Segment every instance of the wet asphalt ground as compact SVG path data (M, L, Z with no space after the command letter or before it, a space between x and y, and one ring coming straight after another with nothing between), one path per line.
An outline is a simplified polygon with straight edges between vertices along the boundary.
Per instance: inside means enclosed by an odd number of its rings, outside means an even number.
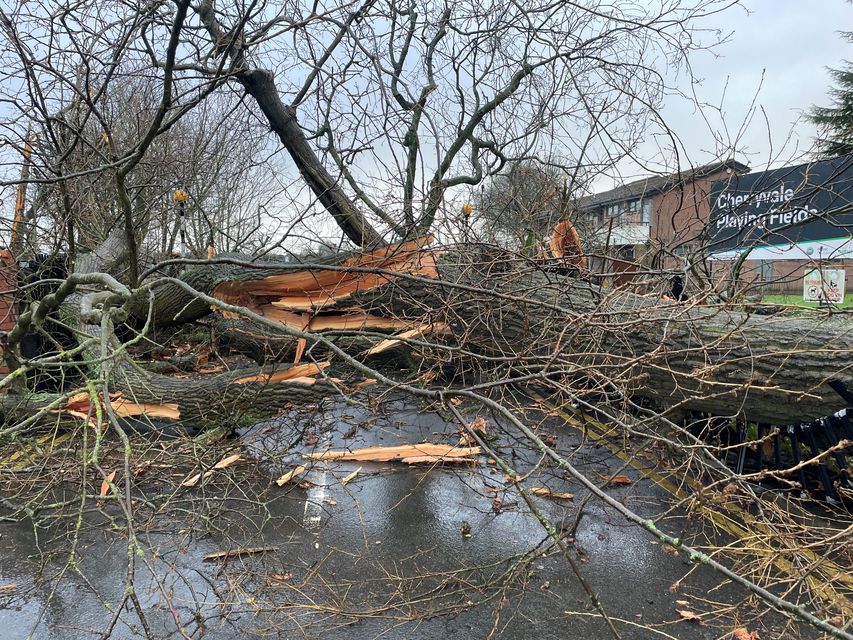
M168 507L146 516L141 506L137 530L140 543L134 584L151 633L157 638L415 638L595 639L612 637L563 557L503 473L482 458L478 464L410 466L399 463L312 462L301 483L277 487L272 480L304 461L302 452L423 442L457 443L460 436L448 416L400 400L374 400L369 408L339 403L295 413L253 427L228 444L231 451L241 448L245 460L193 488L176 489L185 470L152 470L138 483L140 496ZM570 551L623 638L728 639L745 616L763 609L730 610L747 595L707 569L693 565L594 500L586 504L574 535L569 535L586 492L539 458L529 445L501 431L493 417L484 414L498 449L526 477L525 484L575 494L572 500L535 497L536 508L563 533ZM109 623L124 588L127 555L126 534L101 523L80 530L78 564L69 566L67 533L51 529L35 532L29 523L0 523L0 638L99 638ZM643 515L656 516L668 511L672 498L651 481L637 475L605 447L583 440L579 432L553 417L541 420L540 433L556 437L556 448L592 478L623 472L632 483L607 488L612 495ZM807 628L783 628L778 617L769 614L746 622L764 638L820 638ZM123 610L110 638L144 638L138 615ZM268 551L205 562L205 555L246 547L268 547ZM681 511L666 513L662 526L677 534L684 521ZM684 620L679 611L698 614L702 622ZM345 485L341 481L360 467L357 476Z

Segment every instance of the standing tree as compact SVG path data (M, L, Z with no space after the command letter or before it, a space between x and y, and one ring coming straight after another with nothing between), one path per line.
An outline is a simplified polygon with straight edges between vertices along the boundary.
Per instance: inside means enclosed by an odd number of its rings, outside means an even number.
M551 232L555 224L571 212L571 203L569 197L568 173L558 166L550 166L528 161L513 164L504 172L493 177L481 192L477 206L476 221L480 235L486 240L511 248L517 248L541 240Z
M832 101L832 106L826 107L813 106L808 118L822 129L817 140L819 153L825 157L833 157L853 153L853 64L846 62L842 69L830 69L830 73L836 85L829 91ZM843 32L842 36L849 42L853 42L853 32Z

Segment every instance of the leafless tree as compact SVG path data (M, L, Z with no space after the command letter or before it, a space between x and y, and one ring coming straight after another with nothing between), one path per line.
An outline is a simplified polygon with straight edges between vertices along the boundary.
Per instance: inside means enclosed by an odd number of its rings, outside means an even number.
M648 127L665 127L657 112L667 88L662 66L678 67L701 43L702 23L730 4L727 0L651 3L567 2L400 2L215 4L211 1L138 4L81 1L69 6L27 1L3 11L2 150L4 197L26 182L31 188L30 243L70 253L74 271L26 309L6 336L2 440L13 444L47 427L74 425L80 430L78 514L96 510L123 530L127 545L126 583L103 638L132 607L146 637L154 637L134 586L140 563L150 570L179 634L188 637L169 590L142 549L137 508L150 502L136 493L137 451L127 427L133 419L156 431L156 421L223 432L267 418L288 405L309 405L339 394L359 403L357 377L442 406L459 423L465 437L488 453L534 514L540 517L511 461L461 414L468 407L494 412L511 442L523 442L560 470L602 504L676 550L713 569L771 607L837 637L849 638L847 612L828 600L848 588L835 563L814 558L814 549L836 554L837 530L808 536L801 523L780 509L761 516L767 555L789 555L787 574L762 559L743 561L673 532L663 518L653 521L608 494L604 483L588 477L537 433L513 390L550 396L552 405L605 419L619 428L629 458L658 447L694 491L679 503L688 515L729 499L761 502L751 481L772 475L782 481L846 448L843 440L774 471L734 472L719 460L720 452L758 450L794 410L802 419L819 420L836 410L851 375L845 362L823 357L828 342L847 355L853 350L848 324L837 319L756 320L749 308L722 306L709 287L684 303L607 287L580 270L487 243L442 244L439 250L426 249L429 234L446 235L458 221L458 196L485 183L496 190L545 158L572 158L523 180L519 218L537 207L560 218L584 184L634 152ZM141 365L134 350L165 335L157 331L199 321L259 364L196 377L170 376ZM85 518L49 501L58 483L32 494L17 485L13 517L64 519L78 533ZM615 637L616 622L590 586L564 535L542 516L541 524ZM33 331L49 334L52 323L65 325L74 339L50 353L27 359L18 346ZM294 249L309 236L330 238L356 247L298 264L273 248ZM79 377L53 393L33 393L25 379L35 369ZM403 347L409 366L402 373L385 371L371 357L391 347ZM732 444L702 438L721 423L755 435ZM787 588L808 561L804 583L832 582L819 598ZM180 487L189 489L228 465L210 459ZM114 436L120 476L110 472L101 454ZM36 133L28 175L21 179L25 144ZM493 220L499 216L497 194L481 203ZM243 255L208 256L207 244ZM173 513L186 512L178 496L166 500Z

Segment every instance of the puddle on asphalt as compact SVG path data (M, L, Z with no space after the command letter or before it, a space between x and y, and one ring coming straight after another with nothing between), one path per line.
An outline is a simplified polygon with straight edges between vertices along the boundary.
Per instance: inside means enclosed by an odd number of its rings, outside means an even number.
M137 558L134 588L154 638L332 637L337 638L531 638L604 638L609 636L563 557L547 549L546 533L504 476L491 465L406 466L399 463L314 462L300 485L274 486L273 479L303 461L302 452L429 441L454 443L457 429L438 414L395 400L376 413L341 403L313 412L295 412L248 429L229 448L240 445L247 461L202 486L177 491L154 487L156 472L140 480L135 490L160 505L160 512L139 508L137 527L142 555ZM68 566L69 540L54 529L34 531L29 523L0 523L0 585L17 585L0 595L0 638L98 638L109 625L124 588L127 560L126 536L90 514L79 534L77 567ZM713 601L737 602L744 596L707 571L694 568L650 543L648 536L593 501L589 504L570 549L606 608L630 638L715 638L721 628L677 622L676 601L713 594ZM574 501L535 498L536 507L558 527L570 527L584 492L553 469L542 465L526 482L576 494ZM591 474L613 472L622 465L603 448L579 447L576 433L552 422L558 448ZM651 483L637 479L630 487L613 488L614 494L662 511L668 498ZM541 462L535 453L503 438L496 443L518 471L526 473ZM115 625L111 638L145 637L138 615L125 609ZM206 563L207 553L261 546L269 551ZM345 486L340 481L360 467L359 474ZM669 589L689 573L677 593ZM710 605L696 601L697 612Z

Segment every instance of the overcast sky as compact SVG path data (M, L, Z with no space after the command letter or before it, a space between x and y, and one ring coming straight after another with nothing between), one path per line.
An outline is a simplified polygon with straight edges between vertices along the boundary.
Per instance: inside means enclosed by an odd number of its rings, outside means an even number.
M694 86L682 76L678 81L679 90L689 93L694 90L700 100L716 107L722 106L722 114L707 106L700 114L694 106L676 97L669 98L664 107L664 117L678 135L687 154L687 164L702 164L735 147L738 159L757 169L771 164L777 166L803 161L813 142L815 128L801 117L813 104L828 104L828 89L832 82L826 67L840 67L845 58L853 59L853 45L839 35L840 30L853 30L853 5L844 0L743 0L750 10L736 7L709 19L708 26L713 23L732 36L712 53L700 52L692 60L694 73L702 82ZM650 137L642 157L654 157L656 144ZM741 130L750 115L753 99L756 107L746 128Z

